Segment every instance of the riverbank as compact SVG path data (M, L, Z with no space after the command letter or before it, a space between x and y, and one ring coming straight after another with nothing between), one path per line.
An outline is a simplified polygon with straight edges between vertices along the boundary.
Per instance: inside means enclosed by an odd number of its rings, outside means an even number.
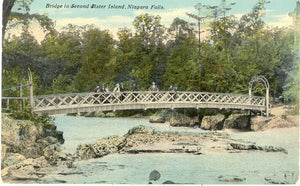
M247 160L258 156L262 158L279 158L275 161L268 161L270 168L281 161L290 163L294 166L298 165L298 143L299 139L298 134L299 129L297 123L293 128L289 125L282 125L281 120L277 120L278 127L267 127L259 131L243 131L235 129L226 129L215 131L207 131L186 127L172 127L167 124L147 124L147 127L143 126L135 127L139 123L139 119L125 118L102 118L66 117L66 126L70 126L62 131L68 131L70 136L76 136L83 133L82 139L88 138L86 135L93 133L94 140L99 139L98 141L78 146L76 153L72 154L63 152L61 144L53 143L54 138L46 137L42 137L43 133L38 132L19 135L20 128L9 128L13 126L25 126L32 131L42 131L38 128L29 128L34 125L23 121L12 121L8 118L4 117L1 121L6 123L2 128L2 136L13 136L14 141L9 138L2 140L2 145L7 144L8 140L13 142L9 144L17 144L22 139L27 136L39 136L30 140L27 147L31 146L36 148L40 154L34 157L27 156L23 158L19 155L22 151L16 151L12 159L18 156L19 161L10 166L2 169L2 181L5 183L99 183L99 181L86 181L96 170L89 170L86 166L80 167L85 161L96 162L105 159L115 158L119 159L139 157L139 158L157 156L157 154L165 158L174 156L176 163L176 157L186 156L196 161L210 157L213 159L206 166L210 167L219 160L214 158L227 157L226 161L236 164L236 158L247 156ZM276 172L278 179L272 178L269 173L262 173L266 183L293 183L298 174L294 169L285 168L285 170ZM235 175L228 176L224 175L227 172L226 167L219 170L219 175L214 182L207 180L204 182L194 182L192 183L225 183L228 179L234 183ZM238 183L262 183L260 182L248 182L250 178L246 176L241 178L238 173ZM120 172L124 167L122 163L115 168L111 168L105 165L103 171L115 170L120 168ZM146 182L124 182L106 181L105 183L148 183ZM86 120L91 123L100 122L96 126L104 126L96 129L94 125L82 122ZM115 131L121 129L126 132L114 137ZM83 181L77 181L73 180L74 177L88 177ZM109 135L106 137L97 137L97 134ZM41 141L48 141L44 142L45 146L40 146ZM280 114L279 117L286 121L285 117ZM129 167L134 165L129 164L126 169L131 170ZM276 121L276 119L270 119L269 121ZM284 175L289 175L287 180ZM150 168L152 163L148 162ZM164 130L157 130L162 127ZM8 130L13 133L7 133ZM187 164L193 162L184 162ZM78 125L73 122L78 122Z
M298 178L299 169L298 164L299 151L298 144L299 139L298 132L295 128L286 128L276 131L272 130L255 132L243 132L233 129L215 132L206 132L198 134L186 132L159 132L147 127L140 126L132 129L123 136L106 137L93 144L80 145L77 150L77 157L82 159L74 163L77 168L66 170L60 170L51 178L62 179L69 183L130 183L135 184L148 183L145 177L154 169L160 171L164 178L154 183L163 183L168 180L178 183L189 183L198 184L202 183L211 184L237 183L256 184L294 184ZM65 175L71 174L69 176L61 176L62 171ZM190 175L191 171L198 176ZM183 177L180 173L185 172ZM99 178L99 174L104 175Z
M62 132L56 130L54 125L50 128L44 128L43 126L28 120L18 120L10 118L7 114L2 114L1 133L1 177L3 183L18 183L37 182L49 172L53 166L61 166L72 167L74 159L72 158L71 154L66 154L61 150L60 145L63 141Z
M288 153L284 148L269 145L267 146L259 146L254 143L256 142L247 142L240 140L233 139L226 133L212 132L208 132L200 134L195 134L180 132L182 133L172 132L159 132L144 126L140 126L129 130L127 134L121 137L118 136L105 138L98 141L94 144L87 144L78 146L76 153L76 157L83 159L98 158L109 154L118 153L138 154L139 153L190 153L196 155L207 154L216 152L223 153L240 153L246 151L254 151L277 152Z

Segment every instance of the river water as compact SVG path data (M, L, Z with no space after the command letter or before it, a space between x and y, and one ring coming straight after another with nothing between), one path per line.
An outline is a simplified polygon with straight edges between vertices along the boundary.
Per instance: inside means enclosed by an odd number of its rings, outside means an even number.
M255 142L259 145L271 145L284 147L288 152L288 154L277 152L265 152L255 151L239 153L214 153L207 155L202 155L198 156L189 154L136 154L132 155L124 154L116 154L97 159L79 161L75 163L76 167L73 174L67 175L49 175L49 179L62 180L67 183L112 184L145 184L149 183L149 173L154 169L159 171L161 175L160 179L151 183L160 184L168 180L180 184L222 184L226 183L251 184L268 184L266 178L286 180L290 183L295 183L298 178L299 170L299 135L297 130L293 129L261 132L237 132L227 131L232 138ZM182 128L174 128L167 125L158 125L150 124L147 119L125 118L95 118L64 116L55 117L55 122L57 129L64 132L65 144L61 145L65 152L74 153L78 144L94 143L98 140L104 137L114 135L124 135L130 129L139 125L145 125L163 131L180 131L200 133L207 132L200 129ZM235 177L242 178L242 182L221 182L218 176L229 177ZM61 171L71 171L66 169Z

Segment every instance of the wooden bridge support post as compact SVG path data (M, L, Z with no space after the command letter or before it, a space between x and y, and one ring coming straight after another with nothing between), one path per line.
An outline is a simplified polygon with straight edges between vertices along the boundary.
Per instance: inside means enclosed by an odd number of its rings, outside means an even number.
M269 117L269 87L267 87L266 90L266 117Z
M29 104L31 108L34 108L34 104L33 91L33 86L32 75L30 69L28 69L28 92L29 100Z
M6 104L6 109L8 112L9 108L9 99L7 99Z
M22 98L22 87L20 82L19 85L19 97ZM23 101L21 98L19 101L19 110L22 111L22 107Z

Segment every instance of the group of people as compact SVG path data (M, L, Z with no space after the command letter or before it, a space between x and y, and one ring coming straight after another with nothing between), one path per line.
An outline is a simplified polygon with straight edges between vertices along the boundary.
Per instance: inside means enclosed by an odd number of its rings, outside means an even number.
M156 86L155 82L152 82L152 84L149 88L148 90L151 91L159 91L159 89L157 85ZM178 88L174 86L174 88L171 84L168 89L168 91L175 91L175 93L178 89Z
M97 85L94 90L94 92L98 93L99 92L105 92L107 93L111 91L109 89L108 86L102 85ZM113 90L113 92L119 92L126 91L126 89L123 84L122 82L121 85L118 83L117 83ZM133 88L133 85L132 86Z
M97 85L94 90L95 93L102 92L110 92L108 86L103 85L101 86L102 85Z
M137 101L138 97L138 93L137 93L133 91L138 91L137 85L133 83L128 91L132 91L134 93L130 94L129 94L126 92L123 91L127 91L122 82L121 84L117 83L113 89L112 93L116 99L113 101L122 101L126 98L127 100L131 100L132 102ZM155 82L152 82L151 86L148 89L148 91L151 91L153 96L152 100L154 101L159 98L156 97L157 93L158 95L159 89ZM173 101L176 99L177 95L177 87L170 85L168 89L169 93L169 97L168 99ZM104 93L104 95L111 92L110 91L108 87L109 86L101 85L97 85L94 90L95 93ZM99 94L95 94L96 102L97 103L110 103L112 100L112 98L106 99Z
M105 92L107 93L111 91L109 89L108 86L102 85L97 85L94 90L94 92L98 93L99 92ZM124 87L123 83L119 84L120 83L117 83L113 90L113 92L121 92L126 91L128 90ZM150 91L159 91L159 89L155 82L152 82L151 86L147 89ZM138 91L138 89L135 83L131 84L131 86L129 90L132 91ZM176 92L178 88L171 85L170 85L168 89L168 91L174 91Z

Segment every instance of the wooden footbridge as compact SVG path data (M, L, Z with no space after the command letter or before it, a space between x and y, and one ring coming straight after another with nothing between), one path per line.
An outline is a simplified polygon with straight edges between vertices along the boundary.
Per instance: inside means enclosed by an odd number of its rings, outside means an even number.
M242 110L246 111L259 112L267 116L269 115L269 82L262 76L254 76L249 84L249 94L247 95L220 93L197 92L173 91L135 91L113 92L102 92L96 93L92 92L84 93L61 94L38 96L33 96L32 85L31 80L29 83L29 95L28 100L35 113L42 113L50 115L58 115L72 113L108 111L133 110L162 109L207 109ZM252 96L252 87L254 82L260 82L264 84L266 88L266 96L262 97ZM9 98L2 98L2 100L9 100Z

